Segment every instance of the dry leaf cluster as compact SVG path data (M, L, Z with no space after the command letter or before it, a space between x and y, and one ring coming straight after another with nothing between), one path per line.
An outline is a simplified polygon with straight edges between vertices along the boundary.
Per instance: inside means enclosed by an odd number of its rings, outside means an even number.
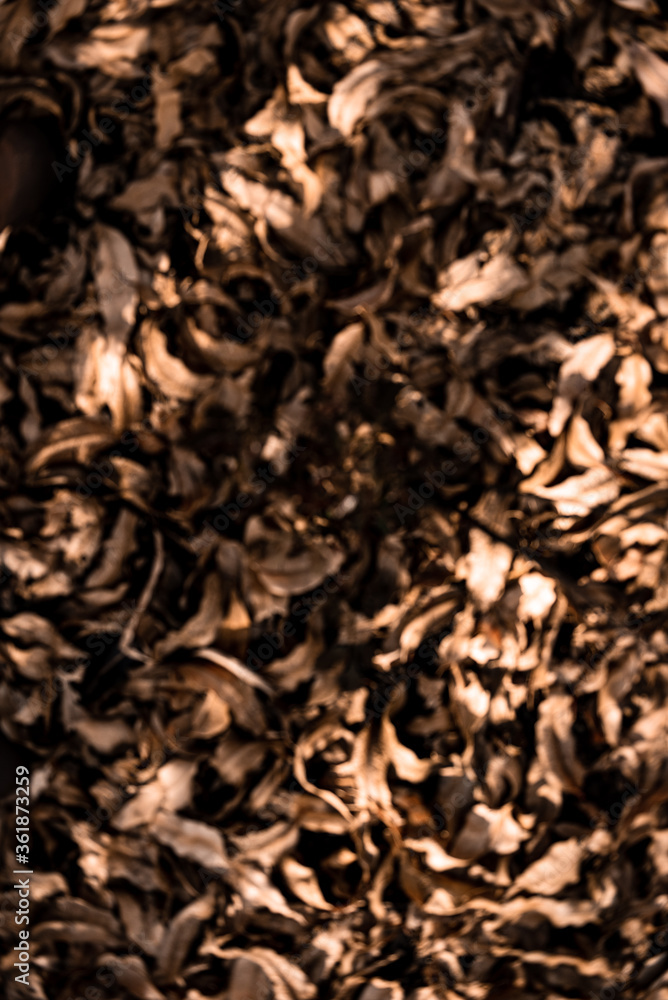
M560 1000L583 997L668 999L667 551L668 547L668 25L656 0L556 0L552 9L522 0L357 0L300 6L283 0L108 0L104 3L10 1L0 6L0 116L52 121L54 195L36 222L3 231L0 270L0 565L0 719L6 750L32 766L31 986L38 1000L260 1000ZM0 974L8 1000L26 995L13 979L14 817L4 800Z

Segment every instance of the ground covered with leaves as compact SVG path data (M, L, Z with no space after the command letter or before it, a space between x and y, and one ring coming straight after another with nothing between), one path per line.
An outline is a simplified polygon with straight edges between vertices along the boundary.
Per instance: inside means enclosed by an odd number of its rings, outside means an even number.
M15 867L30 858L30 987L39 1000L270 1000L546 1000L668 997L668 631L668 157L668 23L655 0L534 4L522 0L291 2L180 0L10 0L0 7L1 121L34 121L50 146L51 196L38 215L2 232L0 266L0 721L7 782L13 793L15 763L30 768L30 850L17 845L13 796L2 800L1 974L8 1000L29 995L15 979Z

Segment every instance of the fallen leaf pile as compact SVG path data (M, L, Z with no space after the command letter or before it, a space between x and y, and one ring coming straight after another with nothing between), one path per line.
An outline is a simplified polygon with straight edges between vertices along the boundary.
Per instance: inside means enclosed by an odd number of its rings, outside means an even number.
M668 1000L668 412L668 24L656 0L551 0L551 7L520 0L357 0L299 5L281 0L65 0L44 4L9 0L0 7L0 123L34 119L52 130L54 194L35 217L0 234L0 723L9 777L1 814L0 975L7 1000L28 995L16 981L14 761L31 766L30 995L41 1000L458 1000L558 1000L624 996Z

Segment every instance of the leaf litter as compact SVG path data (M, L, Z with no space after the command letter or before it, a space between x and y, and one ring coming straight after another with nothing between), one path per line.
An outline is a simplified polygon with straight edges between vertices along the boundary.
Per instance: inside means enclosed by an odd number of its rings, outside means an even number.
M361 2L297 8L274 2L56 4L43 14L16 0L0 12L0 127L31 117L44 128L54 155L51 200L26 222L2 203L0 298L2 445L0 452L0 716L5 759L31 765L31 984L37 997L406 1000L668 996L666 961L666 610L668 203L663 152L668 110L668 25L653 0L554 4ZM3 913L14 909L12 816L3 800ZM0 971L8 998L21 995L7 956ZM13 954L14 925L0 923L5 956Z

